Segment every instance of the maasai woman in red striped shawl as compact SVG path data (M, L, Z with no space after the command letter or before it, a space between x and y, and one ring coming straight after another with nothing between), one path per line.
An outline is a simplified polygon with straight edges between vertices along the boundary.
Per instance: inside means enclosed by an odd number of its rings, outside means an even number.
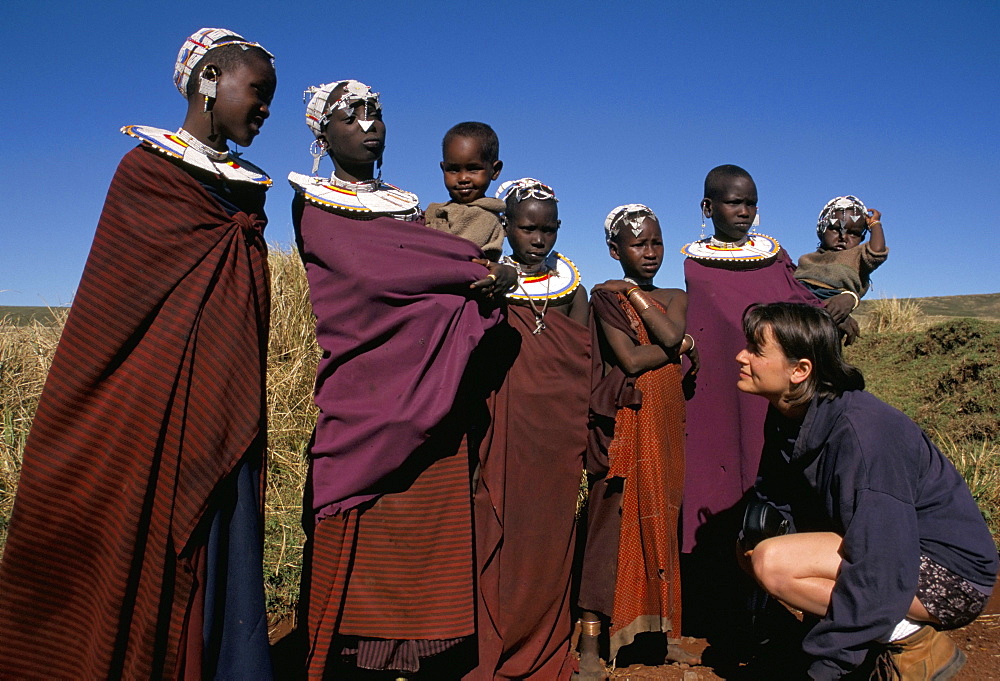
M89 257L28 440L0 578L0 678L267 678L271 675L263 596L261 479L266 435L264 383L269 299L263 209L267 175L228 152L227 141L249 146L266 118L276 82L272 54L229 30L204 28L187 39L178 57L174 83L188 100L187 118L178 132L131 125L122 130L142 142L124 157L113 179Z
M304 521L307 537L301 604L309 678L358 678L359 668L427 673L428 678L445 678L463 665L457 657L474 631L473 561L469 455L464 441L472 407L485 408L485 398L455 397L474 349L500 318L497 306L481 292L496 288L480 249L468 240L424 227L415 195L380 181L373 173L382 156L386 134L378 94L362 83L348 79L310 88L306 120L315 135L315 160L329 152L336 170L330 178L291 173L289 179L296 192L293 214L299 248L306 268L319 345L323 352L318 368L315 401L321 411L310 447Z
M263 206L268 176L228 152L227 141L249 146L267 117L276 82L271 54L229 30L203 29L187 40L178 57L174 83L189 102L184 126L176 132L131 125L122 130L142 142L123 158L112 182L91 251L43 393L27 446L0 578L0 678L260 678L270 678L262 577L262 475L266 433L264 381L269 305Z

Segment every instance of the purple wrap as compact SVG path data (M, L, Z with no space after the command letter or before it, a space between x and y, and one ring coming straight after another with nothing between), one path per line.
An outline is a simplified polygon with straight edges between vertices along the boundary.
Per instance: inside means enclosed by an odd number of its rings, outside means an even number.
M744 393L736 388L739 372L735 357L746 345L742 329L742 313L752 303L792 302L819 305L819 301L793 276L794 266L783 248L775 257L762 263L730 264L724 261L702 261L687 257L684 266L688 299L686 331L695 338L701 363L693 395L687 403L685 488L682 515L682 552L689 553L705 538L695 535L713 516L734 506L755 482L763 444L763 428L768 402L758 396Z
M300 214L294 209L297 236L308 279L318 342L323 351L317 373L315 401L320 411L310 451L310 472L306 497L317 520L358 506L387 492L379 484L402 465L452 407L468 358L486 331L501 319L500 310L471 296L469 284L487 275L486 268L470 261L483 253L468 240L387 216L361 221L305 205Z

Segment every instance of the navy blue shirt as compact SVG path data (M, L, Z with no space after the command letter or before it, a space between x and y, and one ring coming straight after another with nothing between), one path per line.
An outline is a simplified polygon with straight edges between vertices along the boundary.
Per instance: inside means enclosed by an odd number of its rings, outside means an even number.
M842 561L827 615L805 637L802 648L817 659L810 668L810 676L819 679L836 679L861 664L872 642L885 642L908 610L917 589L920 553L955 573L989 594L998 570L997 549L974 499L960 474L917 425L905 415L865 391L849 391L834 399L814 398L801 425L788 420L772 407L765 425L765 444L757 487L758 496L790 511L798 531L831 531L843 536Z

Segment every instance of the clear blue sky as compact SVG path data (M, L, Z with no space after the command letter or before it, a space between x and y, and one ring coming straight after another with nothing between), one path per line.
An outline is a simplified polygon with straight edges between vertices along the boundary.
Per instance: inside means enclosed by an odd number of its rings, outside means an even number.
M498 130L505 167L500 180L532 175L553 186L560 197L561 231L557 248L577 262L588 286L620 274L603 245L602 219L617 204L642 201L660 215L668 250L657 284L683 287L681 245L698 237L703 177L715 165L734 162L750 171L758 184L762 231L777 238L794 258L815 248L815 215L832 196L853 193L881 211L891 255L873 280L876 298L1000 292L996 245L1000 215L1000 40L1000 2L631 2L438 3L130 2L81 3L11 0L0 5L0 31L7 66L0 112L0 305L62 305L70 302L82 270L107 187L119 159L134 143L117 129L132 122L177 129L186 105L171 83L173 61L183 38L201 26L230 27L275 52L279 83L271 117L246 155L276 179L268 198L269 242L291 244L289 171L308 172L311 162L301 94L305 86L342 78L360 79L382 93L388 132L384 179L418 193L422 204L446 199L439 171L440 138L450 125L463 120L485 120Z

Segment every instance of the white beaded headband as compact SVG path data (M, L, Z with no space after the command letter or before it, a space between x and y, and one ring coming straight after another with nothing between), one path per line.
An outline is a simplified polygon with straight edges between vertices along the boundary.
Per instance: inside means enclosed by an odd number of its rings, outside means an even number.
M558 202L554 190L549 186L535 179L526 177L521 179L508 181L501 184L495 194L496 198L506 201L512 195L515 201L520 202L529 198L540 200L552 200Z
M207 52L213 48L225 45L240 45L245 50L251 47L257 47L267 54L273 61L274 55L264 48L259 43L248 41L240 35L228 29L212 28L202 28L187 38L180 49L175 63L174 74L174 83L181 94L186 98L189 79L195 68Z
M370 86L355 80L339 80L317 86L311 86L304 91L304 98L307 102L306 123L317 136L322 134L330 119L330 115L333 111L351 109L359 102L365 102L365 115L357 120L366 133L375 121L369 118L369 106L373 114L381 111L380 94L371 90ZM328 102L332 92L340 86L344 86L344 92L332 106L328 107Z
M642 224L647 217L657 219L655 213L649 208L643 204L634 203L618 206L607 215L604 225L606 241L609 246L623 224L629 227L634 236L638 237L642 230Z
M860 220L867 220L867 209L864 203L855 196L847 195L848 196L837 197L828 202L819 213L817 224L817 234L821 237L830 226L836 227L839 220L831 216L838 210L845 210L845 227L848 220L855 224ZM851 215L847 215L847 211L851 211ZM865 222L866 228L867 232L867 222Z

